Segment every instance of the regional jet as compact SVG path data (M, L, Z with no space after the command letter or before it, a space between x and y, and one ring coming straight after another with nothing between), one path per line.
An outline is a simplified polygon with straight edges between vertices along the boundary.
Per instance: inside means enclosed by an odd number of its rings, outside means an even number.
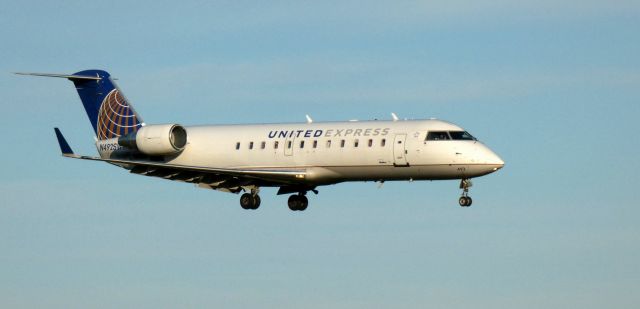
M277 194L289 194L288 207L294 211L304 211L308 205L307 192L318 193L317 187L347 182L372 181L383 183L387 181L460 180L461 195L459 205L467 208L473 202L469 195L470 179L495 172L504 166L503 160L485 145L461 127L449 122L434 119L422 120L400 120L394 113L390 121L314 122L308 115L306 122L292 123L189 126L174 124L146 124L132 106L107 72L100 70L87 70L71 74L17 73L15 74L65 78L73 82L95 133L96 146L99 156L75 155L59 128L54 129L63 157L106 162L123 168L134 174L157 177L194 184L198 187L239 194L242 209L257 209L261 202L259 192L262 187L278 187Z

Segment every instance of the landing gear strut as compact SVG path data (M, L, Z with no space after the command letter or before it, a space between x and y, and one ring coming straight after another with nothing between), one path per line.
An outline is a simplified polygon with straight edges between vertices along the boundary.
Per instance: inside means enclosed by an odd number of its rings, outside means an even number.
M250 193L244 193L240 198L240 204L243 209L249 209L253 210L258 209L259 205L260 207L261 200L258 194L259 190L258 188L252 188Z
M304 211L308 206L308 199L305 195L306 192L300 192L299 194L295 195L291 195L288 200L288 205L291 211Z
M471 181L468 179L462 179L460 184L460 188L464 190L463 191L462 195L459 199L459 205L462 207L468 207L472 205L472 199L468 194L469 189L472 185Z

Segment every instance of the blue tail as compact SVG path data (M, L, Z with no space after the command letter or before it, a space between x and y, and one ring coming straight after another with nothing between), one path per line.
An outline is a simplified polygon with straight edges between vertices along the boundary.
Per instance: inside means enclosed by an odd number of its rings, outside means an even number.
M142 125L143 121L135 111L121 92L113 82L109 73L101 70L86 70L69 75L65 74L31 73L14 73L20 75L25 75L51 77L67 78L73 82L80 97L97 138L100 140L110 139L125 135L132 132L136 132Z
M119 137L138 130L142 125L142 120L129 103L122 93L113 82L109 73L101 70L85 70L74 74L60 77L65 77L73 82L79 95L98 139L101 140Z

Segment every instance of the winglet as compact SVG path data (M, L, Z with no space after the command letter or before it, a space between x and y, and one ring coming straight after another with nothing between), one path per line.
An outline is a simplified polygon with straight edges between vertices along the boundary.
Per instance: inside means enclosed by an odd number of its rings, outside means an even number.
M58 128L54 128L55 133L63 156L72 156L74 155L73 151L59 129Z

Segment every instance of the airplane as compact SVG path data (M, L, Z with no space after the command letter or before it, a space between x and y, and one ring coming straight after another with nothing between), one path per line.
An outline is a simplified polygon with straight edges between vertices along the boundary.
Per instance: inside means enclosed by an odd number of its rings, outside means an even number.
M373 181L382 184L386 181L460 180L461 195L458 201L461 207L470 207L473 199L468 195L471 179L492 173L504 167L504 162L499 156L461 127L452 123L436 119L416 120L400 120L394 113L389 121L382 120L334 122L315 122L307 115L307 121L301 123L183 126L175 123L165 124L146 124L117 86L108 72L101 70L86 70L71 74L15 73L21 75L65 78L73 82L95 133L95 143L99 156L75 155L59 128L54 130L62 155L69 158L106 162L123 168L134 174L157 177L194 184L198 187L239 194L241 208L256 210L260 205L260 187L278 187L278 194L289 194L288 207L294 211L304 211L308 206L307 192L318 194L317 187L347 182Z

